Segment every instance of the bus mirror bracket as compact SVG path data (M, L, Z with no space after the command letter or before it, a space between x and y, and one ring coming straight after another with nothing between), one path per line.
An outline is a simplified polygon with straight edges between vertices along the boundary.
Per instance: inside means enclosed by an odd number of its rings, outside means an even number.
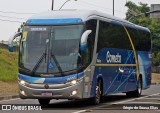
M19 36L22 35L22 32L18 32L13 35L11 36L10 37L8 41L8 48L9 52L13 52L14 51L13 42L14 39Z
M87 43L88 35L93 31L91 30L86 30L82 35L81 40L80 49L81 51L85 51L87 47Z

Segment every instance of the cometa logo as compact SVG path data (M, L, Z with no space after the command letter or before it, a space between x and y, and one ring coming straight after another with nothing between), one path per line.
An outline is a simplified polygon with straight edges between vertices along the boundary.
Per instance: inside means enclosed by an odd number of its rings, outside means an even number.
M107 64L108 63L121 63L121 54L120 56L118 52L117 55L114 55L110 54L109 50L106 55Z

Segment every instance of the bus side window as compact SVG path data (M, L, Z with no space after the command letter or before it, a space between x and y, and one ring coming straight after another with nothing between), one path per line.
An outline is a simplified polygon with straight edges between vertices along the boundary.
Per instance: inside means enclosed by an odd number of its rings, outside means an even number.
M120 25L118 24L113 23L109 22L100 21L99 28L98 40L97 51L98 52L103 49L106 48L122 49L127 50L132 50L132 48L128 37L124 28L120 23Z
M97 24L97 20L90 20L86 22L86 29L88 30L92 30L91 34L89 36L87 41L88 45L88 53L89 61L91 61L93 56L94 48L95 39L96 31Z
M139 30L138 30L140 38L140 41L139 46L141 47L140 50L141 51L149 51L151 48L151 41L149 33L145 31Z

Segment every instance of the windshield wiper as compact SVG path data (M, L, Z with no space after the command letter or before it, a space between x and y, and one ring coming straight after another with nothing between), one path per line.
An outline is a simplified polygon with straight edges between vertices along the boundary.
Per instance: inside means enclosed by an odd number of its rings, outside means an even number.
M49 40L46 40L46 44L45 51L39 59L35 66L33 68L32 73L35 74L35 73L42 62L45 57L45 63L46 63L47 49L48 44Z
M62 77L63 73L62 69L59 64L59 63L56 58L54 54L52 53L51 52L51 57L52 57L58 69L61 74Z
M46 59L46 55L48 54L44 53L43 53L41 57L40 57L38 61L34 67L32 71L32 72L34 75L36 71L42 62L45 57Z

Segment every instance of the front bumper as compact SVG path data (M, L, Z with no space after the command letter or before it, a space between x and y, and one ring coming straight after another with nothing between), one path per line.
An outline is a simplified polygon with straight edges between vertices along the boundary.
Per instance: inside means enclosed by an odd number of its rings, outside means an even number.
M47 84L49 86L49 88L47 89L44 87L46 84L32 84L33 83L29 84L23 85L21 83L17 83L19 84L19 94L20 98L25 99L47 99L45 98L50 99L79 99L83 98L83 79L79 80L75 85L71 85L70 83L52 84ZM45 92L48 92L53 94L48 96L45 96L41 94ZM78 92L74 95L72 95L72 91L76 91ZM26 93L24 95L22 92L22 91Z

